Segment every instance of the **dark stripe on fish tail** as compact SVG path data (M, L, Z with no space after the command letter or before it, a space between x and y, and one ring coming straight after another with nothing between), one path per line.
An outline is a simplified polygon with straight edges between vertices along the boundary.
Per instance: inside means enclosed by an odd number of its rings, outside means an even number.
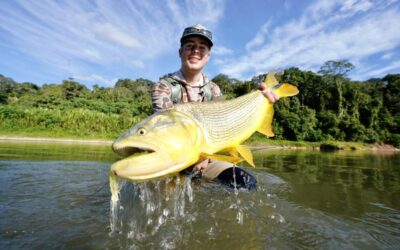
M272 89L273 90L275 90L279 88L283 83L279 83L275 85Z

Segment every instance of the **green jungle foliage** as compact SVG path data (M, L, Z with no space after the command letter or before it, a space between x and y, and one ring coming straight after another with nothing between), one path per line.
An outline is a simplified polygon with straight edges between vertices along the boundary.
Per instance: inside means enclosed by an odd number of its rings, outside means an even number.
M292 68L287 69L281 74L276 75L279 81L288 82L299 87L300 93L296 96L279 100L275 105L275 117L273 127L277 140L309 141L354 141L372 143L387 143L400 147L400 74L388 75L381 79L373 79L363 82L351 81L346 74L355 67L349 61L342 61L329 61L324 64L318 73ZM46 84L40 87L32 83L18 83L0 74L0 133L31 133L61 136L108 138L114 139L134 124L151 114L151 101L150 90L153 83L145 79L119 79L113 88L100 87L95 84L91 90L84 85L71 79L65 80L60 84ZM227 100L253 91L256 84L265 78L265 74L253 77L250 81L241 81L221 74L211 79L219 85Z

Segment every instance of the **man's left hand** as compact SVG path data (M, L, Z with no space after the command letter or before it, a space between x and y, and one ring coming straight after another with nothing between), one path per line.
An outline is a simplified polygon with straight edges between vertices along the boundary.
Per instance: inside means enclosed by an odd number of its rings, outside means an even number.
M259 84L259 89L268 100L272 104L279 100L279 96L273 92L268 88L266 86L263 82Z

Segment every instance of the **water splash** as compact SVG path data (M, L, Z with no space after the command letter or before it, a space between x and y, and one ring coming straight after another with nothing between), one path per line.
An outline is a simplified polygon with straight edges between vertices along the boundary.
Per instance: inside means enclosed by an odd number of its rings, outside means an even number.
M111 233L128 231L127 237L136 241L140 241L145 238L154 235L168 225L179 231L183 221L192 221L196 219L192 216L187 214L186 207L193 202L194 198L192 183L190 178L185 178L182 176L176 176L160 180L137 183L129 183L124 187L125 182L111 174L110 179L111 200L110 203L110 223Z
M165 179L138 183L127 182L122 188L121 183L110 177L110 186L112 190L111 205L111 229L115 238L126 248L159 248L163 249L171 247L184 248L194 243L190 239L197 238L217 239L235 237L235 232L239 231L251 234L270 231L272 225L282 224L284 219L274 205L274 196L269 187L260 187L256 193L243 189L225 187L215 182L199 181L194 181L188 176L174 176ZM255 221L259 223L263 221L264 226L255 226ZM226 227L232 230L227 232ZM196 242L202 246L202 242Z
M111 233L115 232L117 228L117 223L119 207L118 209L119 204L120 196L120 191L123 186L125 183L125 181L123 181L119 178L112 174L110 174L109 177L109 182L111 194L110 207L110 223Z
M236 199L234 200L235 202L235 207L237 210L236 218L237 222L241 225L243 225L243 213L244 213L241 205L241 201L239 197L239 191L237 187L236 174L236 169L234 168L238 167L234 164L232 169L233 173L233 180L234 192Z

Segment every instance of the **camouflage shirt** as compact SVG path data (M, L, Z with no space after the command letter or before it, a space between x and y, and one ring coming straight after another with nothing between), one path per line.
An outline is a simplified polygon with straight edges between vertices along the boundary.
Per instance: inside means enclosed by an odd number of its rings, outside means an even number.
M205 101L204 95L201 87L205 85L208 81L210 85L211 93L212 97L216 97L221 96L221 92L219 87L214 83L209 81L207 76L202 72L202 79L198 82L194 84L190 85L187 83L182 74L181 71L177 71L177 72L167 75L177 81L180 85L182 93L182 98L181 102L201 102ZM153 85L151 93L152 97L152 101L153 113L161 111L165 109L171 108L174 104L172 100L172 96L171 84L164 79L161 79L160 81Z

